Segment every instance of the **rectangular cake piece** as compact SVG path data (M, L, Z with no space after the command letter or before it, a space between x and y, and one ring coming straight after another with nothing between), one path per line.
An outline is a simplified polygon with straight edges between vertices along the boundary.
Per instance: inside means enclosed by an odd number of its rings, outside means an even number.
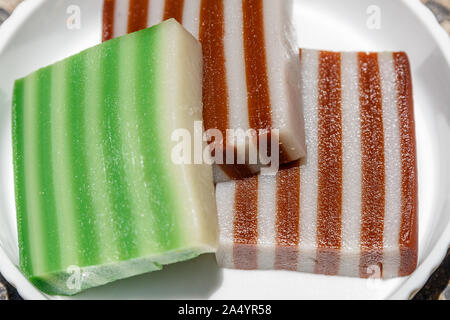
M340 275L366 278L380 276L386 278L407 275L414 271L417 261L417 212L418 206L415 131L410 67L406 53L343 53L309 50L301 50L302 96L305 115L308 156L302 161L282 170L275 176L259 176L249 179L218 184L216 194L219 217L219 248L216 261L223 267L243 269L283 269L331 275Z
M103 41L150 26L168 18L175 18L202 43L204 59L203 108L203 117L205 129L219 129L223 136L223 144L215 146L229 153L238 148L246 149L257 144L257 139L236 142L226 138L226 129L255 130L258 135L264 134L264 130L271 132L275 139L279 139L279 162L284 163L299 159L306 154L303 117L299 94L299 62L291 18L293 4L290 0L132 0L104 0L103 23ZM228 179L239 179L259 172L259 166L246 166L247 162L243 165L220 165L218 177L223 175ZM255 165L261 163L249 163Z
M202 253L215 251L217 244L217 218L211 165L176 165L172 160L171 151L174 146L170 136L174 130L183 128L192 133L195 121L202 120L202 57L200 44L178 23L172 19L152 28L113 40L80 53L16 81L13 102L13 139L17 213L20 253L20 266L23 272L36 287L49 294L71 295L88 288L153 270L161 269L163 265L192 258Z

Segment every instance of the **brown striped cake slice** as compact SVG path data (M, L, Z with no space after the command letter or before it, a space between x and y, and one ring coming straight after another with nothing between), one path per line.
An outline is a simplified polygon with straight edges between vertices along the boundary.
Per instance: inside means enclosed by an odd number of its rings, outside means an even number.
M340 275L366 278L379 275L385 278L409 275L417 265L417 207L417 169L411 72L407 56L404 52L388 53L341 53L311 50L301 50L302 103L304 107L308 156L300 162L282 170L275 176L260 176L245 180L217 184L216 195L219 215L220 241L217 259L220 266L242 269L283 269L331 275Z
M168 18L175 18L202 43L204 59L203 106L203 117L205 129L219 129L224 136L224 144L227 153L242 145L247 149L257 143L257 139L248 139L244 142L226 141L226 129L258 130L279 130L280 152L280 162L285 163L299 159L306 154L302 108L300 104L299 60L295 46L295 36L291 24L292 0L108 0L104 0L103 21L103 41L156 24ZM224 165L217 168L216 181L244 178L259 172L259 166L248 166L247 160L244 165L231 166Z

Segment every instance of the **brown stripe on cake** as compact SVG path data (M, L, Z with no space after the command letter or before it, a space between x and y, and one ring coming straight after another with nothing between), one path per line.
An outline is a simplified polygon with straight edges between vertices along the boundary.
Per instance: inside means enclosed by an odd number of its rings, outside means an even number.
M317 254L315 272L323 274L336 275L339 270L339 256L341 245L342 187L342 122L341 99L341 58L340 53L321 51L319 55L318 104L318 205L317 228Z
M212 129L218 129L222 132L225 146L226 140L226 130L229 126L228 103L228 92L226 78L226 72L224 48L224 10L222 1L212 0L202 0L201 5L199 38L202 45L204 61L203 92L203 117L205 130Z
M272 128L272 114L270 98L269 82L268 78L264 28L264 23L263 0L242 0L243 22L244 54L245 61L248 107L249 124L252 129L259 130L267 130L266 135ZM280 143L279 148L279 163L286 163L295 159L290 159L284 145ZM269 155L271 152L269 143L268 149Z
M256 175L255 177L248 179L236 181L235 193L234 232L233 261L236 269L257 269L257 233L258 223L257 219L258 207L258 178Z
M361 239L360 276L366 278L370 276L374 266L379 267L382 276L383 241L383 237L385 202L385 170L384 145L381 81L377 53L358 53L361 130L361 144L362 186Z
M222 165L218 165L220 168L227 176L229 178L232 180L238 180L250 177L255 175L255 173L254 172L250 170L249 166L245 165L241 165L237 164L233 165L228 165L224 164Z
M149 0L130 0L128 18L128 28L127 32L130 33L138 31L147 28L147 20L148 14Z
M165 5L163 19L166 20L171 18L175 18L179 23L182 23L183 13L184 4L184 0L165 0Z
M400 255L400 259L399 276L405 276L413 272L417 264L417 224L418 192L416 150L414 113L411 74L409 61L407 55L403 52L393 54L396 77L398 107L400 134L401 164L402 171L401 186L401 223L399 239Z
M205 130L213 129L217 129L222 133L223 139L223 143L218 145L226 146L226 131L229 127L228 94L224 47L224 14L223 1L211 0L202 0L200 12L200 22L199 39L202 44L204 65L203 70L203 117ZM245 165L221 165L222 170L232 179L235 180L251 176L251 171L249 167ZM223 153L225 160L227 147Z
M271 117L271 109L267 68L264 32L263 0L242 0L242 6L243 13L244 49L247 87L248 95L248 110L250 127L254 129L271 129L272 124Z
M114 34L114 24L115 4L115 0L105 0L103 6L103 12L102 33L102 42L112 39Z
M299 235L299 218L300 210L299 206L300 196L300 170L299 163L298 162L290 168L281 170L277 175L277 206L276 229L275 269L284 269L293 271L297 270Z
M244 164L238 164L238 152L237 147L232 148L228 145L222 154L223 158L221 160L222 164L218 164L219 167L228 178L232 180L238 180L251 177L255 175L255 174L248 165ZM227 164L227 154L233 152L233 161L231 164ZM215 149L213 152L213 156L215 156ZM228 154L230 156L232 154Z

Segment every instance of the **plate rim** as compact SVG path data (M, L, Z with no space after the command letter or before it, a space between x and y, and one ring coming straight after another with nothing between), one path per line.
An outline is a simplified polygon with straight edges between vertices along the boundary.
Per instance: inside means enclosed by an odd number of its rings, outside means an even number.
M410 299L426 282L429 277L440 264L444 258L450 245L450 221L447 226L431 251L416 270L398 288L387 297L387 299ZM400 0L404 6L408 8L423 24L428 29L444 56L450 70L450 38L445 31L439 24L431 11L419 0ZM32 285L23 275L18 268L10 259L0 245L0 272L9 283L16 288L21 297L25 299L32 299L36 300L41 299L62 299L62 297L54 296L51 297L41 292ZM25 0L17 7L13 13L0 27L0 52L2 52L10 40L26 20L31 15L42 5L49 0Z
M450 221L444 231L427 257L422 262L420 266L415 270L413 274L408 277L406 281L393 292L387 299L411 299L425 284L433 272L437 269L444 259L450 247ZM419 0L413 1L405 0L401 0L403 4L411 10L411 12L415 14L418 19L422 21L425 26L430 29L431 34L445 58L448 67L450 70L450 37L444 29L438 22L436 18L429 8ZM427 277L419 277L420 271L427 274ZM409 292L408 296L405 295Z

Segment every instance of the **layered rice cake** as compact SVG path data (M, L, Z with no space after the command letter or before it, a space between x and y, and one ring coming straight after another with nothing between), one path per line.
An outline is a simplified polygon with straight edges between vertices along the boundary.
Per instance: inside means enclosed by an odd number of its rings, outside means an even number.
M417 180L415 131L411 73L407 56L404 52L387 53L343 53L309 50L301 50L302 101L305 113L308 156L299 163L294 163L280 171L276 176L259 176L244 180L217 184L216 195L219 215L220 243L216 259L221 267L243 269L283 269L306 272L357 277L388 277L405 276L413 272L416 266L418 249L417 234L418 185Z
M272 134L272 138L279 141L279 162L284 163L299 159L306 154L302 109L300 104L299 75L299 62L292 24L292 0L130 0L105 0L103 15L103 41L150 26L169 18L176 18L193 35L202 42L204 61L203 101L203 117L205 129L219 129L223 136L223 140L215 141L215 147L225 152L234 164L238 163L229 154L239 148L247 149L253 145L258 144L258 137L241 141L226 138L226 129L256 130L256 135ZM220 166L217 177L236 179L249 176L259 172L260 161L249 167L247 158L244 164ZM219 162L226 163L225 158L216 155Z
M178 165L171 161L171 131L181 128L193 132L194 121L202 119L202 62L201 45L173 19L152 28L113 40L80 53L16 81L14 91L12 115L16 200L21 270L36 287L48 294L71 295L85 289L123 278L159 269L164 265L192 258L207 252L215 252L217 245L217 218L211 165Z

